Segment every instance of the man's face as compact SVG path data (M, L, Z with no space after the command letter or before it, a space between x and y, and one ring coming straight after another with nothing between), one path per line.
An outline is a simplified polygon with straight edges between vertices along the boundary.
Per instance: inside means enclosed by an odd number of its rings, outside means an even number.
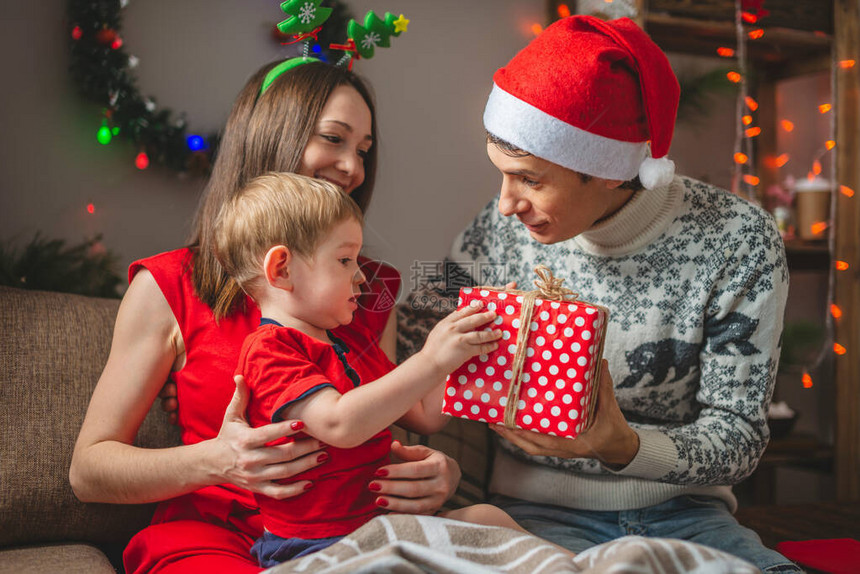
M498 211L505 216L515 216L525 225L533 239L543 244L551 244L571 238L589 229L598 221L611 215L627 202L634 192L618 188L622 181L593 178L585 183L576 172L531 155L520 157L511 157L492 143L487 143L487 151L490 160L503 175Z

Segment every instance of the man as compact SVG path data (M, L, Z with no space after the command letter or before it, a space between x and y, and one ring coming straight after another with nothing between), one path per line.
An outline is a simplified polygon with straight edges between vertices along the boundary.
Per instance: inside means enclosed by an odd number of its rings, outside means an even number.
M738 525L731 514L738 505L730 487L751 475L768 442L767 411L775 379L788 279L782 239L767 213L728 192L674 174L674 164L667 159L679 97L678 83L663 52L631 21L575 16L555 22L496 73L484 117L489 158L503 175L501 192L456 239L449 261L451 277L470 273L475 284L499 284L499 274L529 290L535 265L545 264L584 300L610 308L604 355L610 367L601 379L594 425L574 440L497 426L501 446L495 458L491 488L495 502L529 530L575 552L627 534L680 538L719 548L746 559L767 572L800 572L788 559L764 547L755 533ZM428 300L426 291L412 296L412 304Z

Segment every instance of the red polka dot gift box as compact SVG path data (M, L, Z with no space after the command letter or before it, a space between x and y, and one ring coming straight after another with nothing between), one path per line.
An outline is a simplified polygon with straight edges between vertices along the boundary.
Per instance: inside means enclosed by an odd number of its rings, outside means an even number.
M447 377L442 411L452 416L530 430L573 439L587 428L593 416L608 312L606 308L576 300L576 294L561 286L563 279L556 279L546 267L540 266L535 270L540 279L534 282L538 290L525 292L479 287L461 289L458 307L463 308L478 299L499 315L491 327L502 331L499 348L492 353L473 357Z

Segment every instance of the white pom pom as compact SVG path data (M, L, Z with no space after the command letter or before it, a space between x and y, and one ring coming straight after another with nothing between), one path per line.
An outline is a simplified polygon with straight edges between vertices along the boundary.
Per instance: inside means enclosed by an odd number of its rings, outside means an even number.
M657 159L651 158L646 158L640 166L639 177L642 184L646 189L653 189L668 185L672 180L674 176L675 168L674 162L665 157Z

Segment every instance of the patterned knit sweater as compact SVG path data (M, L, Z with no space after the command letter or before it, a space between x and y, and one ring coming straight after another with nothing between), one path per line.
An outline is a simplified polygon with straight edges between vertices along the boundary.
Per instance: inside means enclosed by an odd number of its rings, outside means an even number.
M455 240L450 257L446 296L455 296L465 276L482 285L499 285L516 280L520 289L532 289L535 265L545 264L584 300L605 306L611 311L604 350L621 410L640 438L640 449L631 463L615 473L594 460L530 456L504 440L495 462L491 491L530 501L591 510L621 510L650 506L683 494L716 496L737 507L730 487L752 474L769 439L766 416L775 381L788 280L783 243L771 217L761 209L728 192L688 178L677 177L665 188L638 192L619 212L577 237L550 246L535 242L517 218L499 215L496 197ZM431 299L412 296L413 306Z

